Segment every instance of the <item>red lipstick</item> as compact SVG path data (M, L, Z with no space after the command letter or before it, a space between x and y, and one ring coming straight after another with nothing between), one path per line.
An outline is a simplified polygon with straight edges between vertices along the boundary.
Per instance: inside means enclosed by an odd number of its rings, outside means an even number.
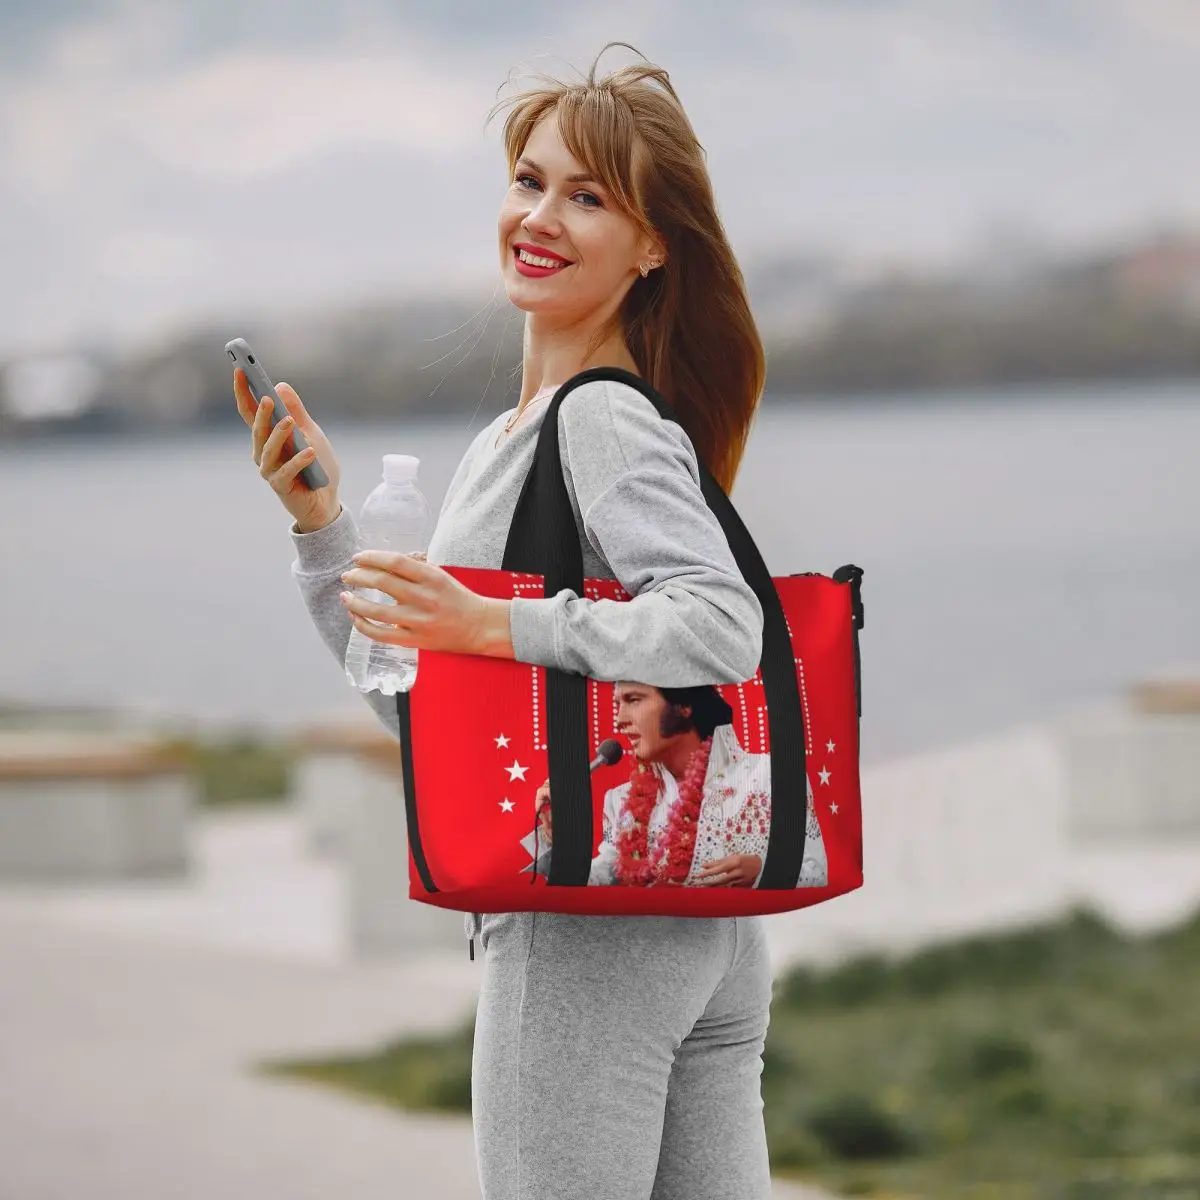
M514 244L513 253L515 266L519 273L531 277L545 277L553 274L572 263L559 254L545 248L526 243ZM520 251L549 261L553 261L557 264L549 267L523 262L520 256Z

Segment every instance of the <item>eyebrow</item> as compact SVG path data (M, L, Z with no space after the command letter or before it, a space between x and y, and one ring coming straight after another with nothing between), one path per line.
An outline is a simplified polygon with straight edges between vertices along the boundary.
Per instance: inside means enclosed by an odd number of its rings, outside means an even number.
M599 181L595 179L589 174L585 172L567 176L567 181L572 183L583 182L598 183ZM548 173L534 161L523 156L518 159L518 163L522 163L530 168L537 173L543 175Z

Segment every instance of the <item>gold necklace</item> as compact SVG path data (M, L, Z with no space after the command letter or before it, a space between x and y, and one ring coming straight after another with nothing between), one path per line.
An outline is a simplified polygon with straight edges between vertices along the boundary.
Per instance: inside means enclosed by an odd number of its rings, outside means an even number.
M503 427L502 432L506 437L520 418L533 404L538 403L548 396L552 396L557 390L556 386L543 389L537 393L527 402L523 408L519 406Z

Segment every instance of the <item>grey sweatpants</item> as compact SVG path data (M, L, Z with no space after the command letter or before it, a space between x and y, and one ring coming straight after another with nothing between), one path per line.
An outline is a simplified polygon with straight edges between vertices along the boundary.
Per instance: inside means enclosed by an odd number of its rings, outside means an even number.
M604 917L543 913L483 914L480 932L485 962L474 1036L472 1103L477 1159L484 1200L769 1200L771 1190L760 1083L773 980L761 918Z

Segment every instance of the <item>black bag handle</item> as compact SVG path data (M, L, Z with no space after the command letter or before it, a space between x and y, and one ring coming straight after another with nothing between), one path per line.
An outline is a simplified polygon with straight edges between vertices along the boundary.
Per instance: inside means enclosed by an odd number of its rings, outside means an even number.
M806 827L807 793L803 714L789 632L779 596L763 558L724 490L701 463L701 487L706 502L718 520L742 575L762 604L764 624L761 666L770 735L771 817L767 854L758 887L769 889L796 888L802 864ZM501 569L544 575L544 595L549 598L565 587L584 595L582 552L562 468L558 434L558 411L565 397L578 386L600 380L624 383L644 395L664 419L679 422L669 404L645 380L620 368L598 367L578 373L562 385L551 400L540 429L534 459L516 504ZM548 882L553 885L586 886L590 867L593 823L588 746L587 676L550 667L545 669L551 819L553 836Z

